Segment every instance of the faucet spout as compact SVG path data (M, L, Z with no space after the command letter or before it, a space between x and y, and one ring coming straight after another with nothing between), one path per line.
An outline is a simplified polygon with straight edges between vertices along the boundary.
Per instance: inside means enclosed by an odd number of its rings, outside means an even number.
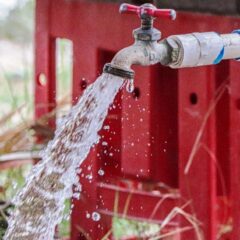
M140 41L136 40L134 44L119 51L112 60L110 64L106 64L104 68L104 72L110 73L116 75L129 79L134 78L134 72L131 68L132 65L149 66L158 63L166 64L169 60L169 55L170 57L168 45L163 43L157 43L157 41Z

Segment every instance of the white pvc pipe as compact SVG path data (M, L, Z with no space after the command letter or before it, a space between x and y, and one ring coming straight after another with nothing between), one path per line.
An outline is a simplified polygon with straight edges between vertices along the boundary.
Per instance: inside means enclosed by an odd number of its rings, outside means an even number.
M219 35L218 33L212 32L206 32L204 33L194 33L181 35L177 35L171 36L166 39L169 44L173 46L174 56L177 52L177 56L169 65L170 67L175 68L191 67L209 65L215 64L219 63L222 59L235 59L240 57L240 33L235 33Z
M240 57L240 34L236 33L232 33L230 34L222 34L221 37L223 39L224 49L224 54L223 59L235 59Z

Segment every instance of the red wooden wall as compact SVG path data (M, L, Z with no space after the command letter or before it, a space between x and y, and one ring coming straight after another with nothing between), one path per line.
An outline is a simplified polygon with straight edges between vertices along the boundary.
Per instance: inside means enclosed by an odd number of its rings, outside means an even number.
M83 171L80 177L83 188L80 201L74 200L75 206L72 213L72 240L85 239L84 234L95 240L100 239L111 228L111 217L115 214L113 209L119 199L117 215L125 215L124 208L129 200L127 216L134 219L150 221L160 223L174 207L189 203L185 210L200 221L203 235L205 240L215 240L220 224L232 223L233 232L221 239L239 240L240 232L240 142L240 98L239 63L235 61L227 61L215 66L187 69L175 70L158 65L151 67L134 67L136 74L134 95L123 90L118 96L115 103L117 107L110 110L104 126L110 126L110 130L101 130L102 141L107 141L109 146L104 146L100 143L92 152L82 167ZM56 38L67 38L73 42L74 53L72 98L74 103L81 95L83 78L88 84L94 81L101 72L105 62L109 62L116 52L132 43L132 30L139 26L139 19L131 15L122 16L118 14L118 4L94 3L90 1L38 0L36 10L36 51L35 74L35 113L36 119L55 108L56 73L55 60ZM157 20L155 26L162 31L164 37L174 34L208 31L227 33L239 27L240 22L238 18L180 12L176 21ZM172 220L168 227L172 228L189 224L180 217ZM188 240L198 239L193 229L181 235L181 239ZM95 222L85 216L95 211L101 214L101 221ZM162 192L162 182L176 190L173 192ZM46 76L46 84L42 83L39 78L42 73ZM90 181L85 176L91 172L94 178ZM104 169L104 177L97 174L99 169ZM186 167L191 162L189 170L186 174ZM231 205L231 213L227 212ZM84 233L80 233L80 229L84 229Z

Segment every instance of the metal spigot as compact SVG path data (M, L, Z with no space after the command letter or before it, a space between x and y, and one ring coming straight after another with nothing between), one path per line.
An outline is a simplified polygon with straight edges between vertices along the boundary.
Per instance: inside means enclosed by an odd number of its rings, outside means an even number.
M176 11L172 9L157 9L154 5L147 3L140 6L136 6L124 3L120 7L119 12L122 14L133 14L137 15L141 20L141 27L133 31L133 35L135 39L135 43L131 46L122 50L116 55L111 63L105 64L104 68L104 72L119 76L125 78L130 79L134 79L134 71L130 68L132 64L137 64L146 66L154 64L165 60L161 59L167 55L162 53L167 51L164 45L160 45L156 42L161 39L161 32L152 26L153 25L155 18L166 18L172 20L176 20Z

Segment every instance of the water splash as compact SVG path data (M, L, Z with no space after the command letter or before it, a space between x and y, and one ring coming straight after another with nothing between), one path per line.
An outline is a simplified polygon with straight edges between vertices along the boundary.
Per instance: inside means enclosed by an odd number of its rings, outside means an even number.
M99 221L101 219L101 215L97 212L93 212L92 215L93 222L94 221Z
M125 81L121 78L104 73L91 85L87 88L77 104L72 109L68 115L61 120L58 126L53 139L42 153L42 161L34 166L24 188L20 192L14 200L16 208L9 221L9 226L3 240L48 240L53 239L56 225L62 221L64 206L64 201L72 196L72 187L75 183L77 187L79 180L77 174L79 166L87 156L92 146L99 141L98 131L101 129L109 107L118 91Z
M128 79L130 80L126 80L128 81L126 85L126 91L130 93L132 93L134 90L134 79Z

